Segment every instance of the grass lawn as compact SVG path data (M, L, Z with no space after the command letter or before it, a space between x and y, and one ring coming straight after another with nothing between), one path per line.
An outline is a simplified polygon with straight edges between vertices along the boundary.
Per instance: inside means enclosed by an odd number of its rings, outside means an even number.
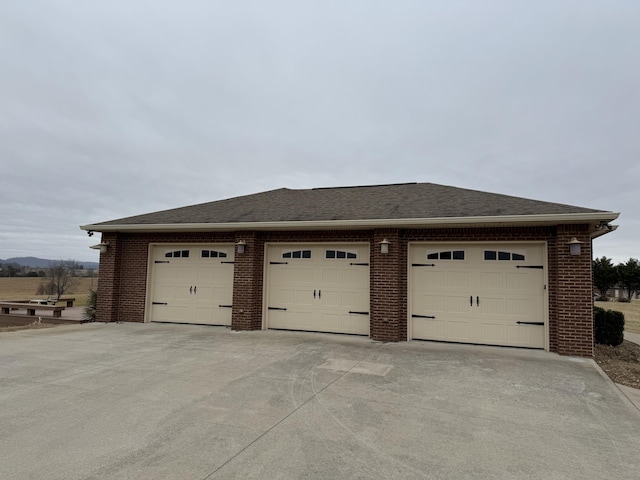
M0 300L24 300L40 298L46 298L46 295L36 295L39 285L48 279L41 277L16 277L12 278L6 277L0 278ZM97 289L98 278L78 277L74 277L75 286L63 295L63 297L75 297L76 299L74 306L85 306L87 301L88 296L90 289Z
M633 333L640 334L640 300L633 300L629 303L612 301L606 302L594 302L595 306L608 310L620 311L625 315L625 331Z

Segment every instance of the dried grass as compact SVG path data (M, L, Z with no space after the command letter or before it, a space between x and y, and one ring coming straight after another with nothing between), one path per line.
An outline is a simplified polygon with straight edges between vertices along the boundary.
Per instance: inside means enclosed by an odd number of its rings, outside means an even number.
M621 311L625 317L625 331L632 333L640 334L640 300L633 300L628 303L615 301L601 302L595 302L594 305L607 310Z
M0 299L5 300L23 300L41 298L45 298L47 296L37 295L38 288L42 282L48 279L40 277L2 277L0 280ZM74 297L77 299L73 306L84 306L87 301L90 289L97 289L98 281L97 277L92 278L86 277L76 277L77 284L73 291L66 293L62 297Z

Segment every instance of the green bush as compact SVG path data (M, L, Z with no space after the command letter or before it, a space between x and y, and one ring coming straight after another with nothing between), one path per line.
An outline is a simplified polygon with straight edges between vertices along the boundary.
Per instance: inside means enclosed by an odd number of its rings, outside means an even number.
M87 303L84 309L84 316L83 320L86 322L94 322L96 319L97 295L97 293L95 290L91 289L89 293Z
M594 323L595 343L613 346L619 345L623 342L624 338L623 334L624 330L624 315L622 312L609 310L605 310L599 307L594 307Z

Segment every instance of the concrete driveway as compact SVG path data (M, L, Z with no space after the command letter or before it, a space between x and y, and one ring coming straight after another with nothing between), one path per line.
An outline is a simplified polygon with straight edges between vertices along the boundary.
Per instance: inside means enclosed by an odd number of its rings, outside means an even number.
M640 414L590 360L573 359L537 351L426 343L379 344L362 337L273 331L234 333L221 327L156 324L91 324L0 334L0 478L23 479L344 479L351 478L374 479L570 479L599 478L636 479L640 470Z

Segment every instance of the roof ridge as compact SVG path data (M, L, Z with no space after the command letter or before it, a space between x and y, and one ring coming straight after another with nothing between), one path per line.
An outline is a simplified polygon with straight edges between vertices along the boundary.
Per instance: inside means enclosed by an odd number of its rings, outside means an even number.
M415 185L419 182L406 182L404 183L394 183L386 184L364 185L338 186L330 187L316 187L310 189L312 190L318 190L341 189L347 189L366 188L383 187L392 186Z

